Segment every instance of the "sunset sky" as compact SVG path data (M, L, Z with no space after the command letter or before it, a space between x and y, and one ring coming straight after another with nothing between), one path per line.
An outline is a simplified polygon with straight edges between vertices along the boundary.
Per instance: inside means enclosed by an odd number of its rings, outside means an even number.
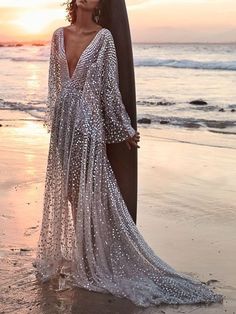
M126 0L130 24L132 39L133 42L228 42L232 41L236 42L236 0ZM0 0L1 17L0 22L1 26L0 41L17 41L40 40L49 40L51 36L52 31L59 26L68 25L68 23L65 19L65 6L60 5L65 1L59 0Z

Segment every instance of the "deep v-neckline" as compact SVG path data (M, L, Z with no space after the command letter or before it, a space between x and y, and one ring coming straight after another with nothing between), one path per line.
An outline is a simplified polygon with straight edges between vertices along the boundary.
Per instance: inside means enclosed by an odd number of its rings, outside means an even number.
M79 65L83 56L88 49L93 43L97 37L104 28L102 28L97 32L93 38L85 48L82 52L79 58L76 63L76 65L73 71L71 76L70 77L69 65L68 60L66 54L65 44L64 27L61 28L62 34L62 43L63 51L65 59L66 66L67 72L67 73L69 80L72 80L73 77L75 72L76 72L77 68Z

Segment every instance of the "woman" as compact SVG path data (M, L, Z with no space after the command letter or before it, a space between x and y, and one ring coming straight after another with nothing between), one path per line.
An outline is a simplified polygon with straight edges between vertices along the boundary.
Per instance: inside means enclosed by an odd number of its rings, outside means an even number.
M52 279L59 280L59 289L75 286L128 298L137 305L144 306L163 303L174 304L185 304L222 302L223 296L215 293L204 284L188 276L177 272L157 256L143 239L129 213L120 191L106 153L106 144L126 141L128 148L138 147L139 135L132 127L120 94L116 51L112 34L108 29L100 26L96 19L96 13L105 1L95 0L77 0L69 2L69 11L72 22L70 26L57 28L52 35L49 74L49 89L45 124L51 134L45 188L44 210L37 254L34 265L37 269L38 278L44 282Z

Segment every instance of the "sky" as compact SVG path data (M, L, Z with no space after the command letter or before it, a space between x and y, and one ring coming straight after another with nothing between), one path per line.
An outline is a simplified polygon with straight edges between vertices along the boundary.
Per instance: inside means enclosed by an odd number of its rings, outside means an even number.
M126 3L130 26L132 42L236 42L236 0L126 0ZM65 7L61 4L67 0L0 0L0 42L12 41L49 40L54 29L69 24L65 17L66 15Z

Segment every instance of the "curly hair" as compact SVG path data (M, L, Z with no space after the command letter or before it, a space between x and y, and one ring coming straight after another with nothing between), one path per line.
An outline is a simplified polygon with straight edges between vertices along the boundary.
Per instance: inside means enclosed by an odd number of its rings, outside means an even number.
M66 5L66 9L67 13L66 18L71 24L74 24L76 21L76 11L77 9L76 0L69 0L66 2L62 3L62 5ZM100 0L99 3L99 8L102 10L105 0ZM92 17L93 20L96 24L95 16L96 16L95 12L93 12Z

